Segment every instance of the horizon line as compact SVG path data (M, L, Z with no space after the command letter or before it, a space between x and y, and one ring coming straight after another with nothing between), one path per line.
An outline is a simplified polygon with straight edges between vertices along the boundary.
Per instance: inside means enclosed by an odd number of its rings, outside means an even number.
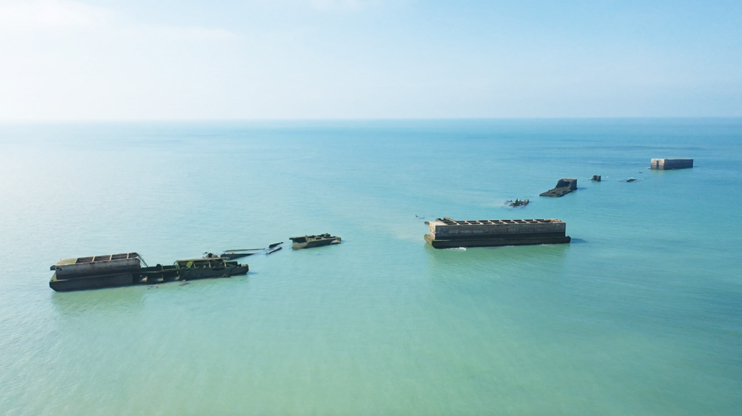
M742 119L742 116L588 116L566 117L556 116L552 117L536 116L532 117L442 117L374 118L222 118L187 119L183 118L161 119L61 119L17 120L0 120L0 125L21 124L92 124L99 123L103 124L110 123L198 123L225 122L369 122L392 121L474 121L499 120L503 121L512 120L634 120L664 120L691 119L699 120L704 119Z

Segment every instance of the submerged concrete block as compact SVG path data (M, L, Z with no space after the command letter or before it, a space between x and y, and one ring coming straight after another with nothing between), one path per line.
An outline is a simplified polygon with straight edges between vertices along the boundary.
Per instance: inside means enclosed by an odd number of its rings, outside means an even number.
M564 178L559 180L555 188L540 194L540 196L555 197L560 197L565 195L577 189L577 179L570 179Z

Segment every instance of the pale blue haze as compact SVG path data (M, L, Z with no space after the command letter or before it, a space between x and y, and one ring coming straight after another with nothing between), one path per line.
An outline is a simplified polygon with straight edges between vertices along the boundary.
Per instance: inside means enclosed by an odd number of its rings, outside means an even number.
M742 193L742 119L619 119L615 120L515 120L178 123L20 124L0 126L0 415L222 415L226 414L357 415L739 415L742 411ZM340 246L249 257L250 275L225 279L57 294L48 288L49 266L61 258L136 250L151 264L199 255L204 251L267 245L295 235L325 232L344 237ZM559 218L566 221L572 245L434 250L424 243L425 223L417 218ZM693 157L697 166L683 171L648 171L652 157ZM578 177L579 191L556 200L537 197L563 177ZM533 201L523 209L505 208L504 201L518 197ZM603 183L590 183L593 174L602 174Z
M554 117L742 117L742 1L543 1L301 0L187 1L165 0L0 0L0 121L97 120L356 119Z

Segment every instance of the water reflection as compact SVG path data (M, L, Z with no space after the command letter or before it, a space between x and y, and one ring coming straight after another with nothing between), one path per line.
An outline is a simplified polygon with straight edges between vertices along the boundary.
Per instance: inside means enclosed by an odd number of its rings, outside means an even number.
M52 305L57 312L67 315L82 315L92 311L112 311L124 309L139 309L143 304L149 288L155 286L134 286L130 287L111 288L68 292L52 292L51 297Z
M471 264L489 264L499 269L516 267L522 264L534 264L555 265L563 260L570 249L570 244L559 244L524 246L480 247L443 249L436 249L425 243L425 251L428 256L429 264L432 274L437 270ZM583 239L572 239L576 243L587 243Z
M428 259L429 288L432 294L442 302L448 302L447 298L457 294L463 296L462 301L472 301L483 296L490 299L518 298L525 294L525 287L535 293L558 290L567 269L567 255L571 249L569 244L555 244L553 245L487 247L460 249L435 249L428 245L425 249Z

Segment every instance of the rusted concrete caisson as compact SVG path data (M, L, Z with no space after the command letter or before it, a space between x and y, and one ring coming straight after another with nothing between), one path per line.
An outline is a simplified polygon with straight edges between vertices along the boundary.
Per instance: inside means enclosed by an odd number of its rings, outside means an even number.
M249 271L249 265L239 263L221 257L200 259L178 260L172 265L158 265L149 267L136 252L117 254L65 259L61 260L50 268L55 272L49 284L54 291L69 291L134 285L135 284L150 284L180 280L186 280L243 275Z
M557 219L529 219L507 220L481 220L457 221L446 217L429 223L429 234L425 234L425 240L435 248L474 247L517 245L554 244L569 243L572 237L566 236L566 223Z

